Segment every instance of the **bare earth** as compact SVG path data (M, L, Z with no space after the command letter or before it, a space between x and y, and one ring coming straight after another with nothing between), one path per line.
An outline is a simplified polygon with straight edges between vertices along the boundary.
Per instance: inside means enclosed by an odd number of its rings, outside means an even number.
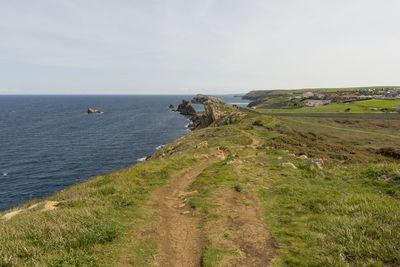
M205 245L205 241L199 226L201 219L192 215L189 207L183 203L183 197L189 194L185 191L202 171L207 166L225 159L226 155L221 151L217 151L207 157L203 163L198 166L185 170L173 178L170 184L158 190L155 194L157 200L156 204L159 216L159 235L158 242L159 254L157 258L156 266L165 267L174 266L200 266L202 251Z
M268 230L259 211L256 200L251 197L230 189L226 189L218 193L213 201L218 204L220 209L230 210L239 215L236 220L232 220L232 214L228 214L220 221L201 229L202 217L192 215L193 210L185 203L192 192L187 191L190 186L203 169L226 158L225 152L218 150L205 157L204 162L197 166L184 170L172 179L171 183L155 192L156 201L155 205L159 218L158 241L158 249L159 253L156 259L155 266L170 267L180 266L184 267L201 266L203 250L210 241L216 240L216 235L225 229L232 229L230 233L231 238L229 242L217 242L215 245L229 249L233 248L238 250L240 255L222 263L222 266L268 266L275 253L276 248L275 243ZM246 204L241 202L246 199Z

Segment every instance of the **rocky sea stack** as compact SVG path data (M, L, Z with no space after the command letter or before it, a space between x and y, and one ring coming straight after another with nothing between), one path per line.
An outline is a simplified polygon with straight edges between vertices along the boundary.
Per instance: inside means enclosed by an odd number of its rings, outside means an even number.
M100 113L102 112L98 109L88 108L88 114L99 113Z
M184 99L181 104L178 105L177 111L181 113L179 114L185 115L189 115L193 116L197 114L196 110L195 110L190 101Z

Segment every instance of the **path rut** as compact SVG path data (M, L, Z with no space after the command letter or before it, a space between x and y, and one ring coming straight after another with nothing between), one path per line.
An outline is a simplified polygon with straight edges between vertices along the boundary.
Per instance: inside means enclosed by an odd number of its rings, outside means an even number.
M202 253L206 241L204 236L199 228L201 222L201 218L196 217L191 214L191 210L183 201L184 197L191 193L186 191L203 169L226 158L225 152L218 150L206 156L204 162L197 166L185 170L177 175L172 179L171 183L155 192L156 203L155 205L159 215L158 243L159 253L156 260L156 266L164 267L181 266L200 266Z

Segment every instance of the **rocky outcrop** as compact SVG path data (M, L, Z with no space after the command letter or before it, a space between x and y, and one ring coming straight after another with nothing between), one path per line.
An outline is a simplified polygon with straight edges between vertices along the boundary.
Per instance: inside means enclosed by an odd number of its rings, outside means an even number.
M174 105L170 104L169 107L171 109L175 109Z
M213 96L201 94L197 94L192 100L192 103L197 104L203 104L207 101L210 101L219 104L225 104L225 101L220 98Z
M101 113L101 111L97 109L88 108L88 114L97 113Z
M182 103L178 105L177 111L181 113L179 114L185 115L189 115L194 116L198 114L192 105L190 101L186 100L182 100Z
M215 103L211 101L206 101L204 104L205 111L191 118L192 122L190 126L191 129L198 129L207 127L211 125L215 126L219 126L231 124L236 122L240 120L245 117L245 113L238 111L240 110L223 105Z

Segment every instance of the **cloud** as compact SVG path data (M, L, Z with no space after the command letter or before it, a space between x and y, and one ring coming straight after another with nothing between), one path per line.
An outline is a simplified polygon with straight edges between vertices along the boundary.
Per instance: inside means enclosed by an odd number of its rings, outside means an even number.
M203 1L163 0L136 1L120 0L53 1L47 0L27 1L3 1L0 11L0 33L3 38L0 47L0 86L29 92L62 93L95 93L108 92L111 87L117 93L139 93L144 90L154 93L182 92L179 88L189 88L187 92L195 92L200 89L216 93L259 88L293 88L315 86L336 86L366 84L398 84L397 66L400 58L398 47L400 40L397 11L400 7L399 1L358 0L320 1L314 0L266 1L211 0Z

